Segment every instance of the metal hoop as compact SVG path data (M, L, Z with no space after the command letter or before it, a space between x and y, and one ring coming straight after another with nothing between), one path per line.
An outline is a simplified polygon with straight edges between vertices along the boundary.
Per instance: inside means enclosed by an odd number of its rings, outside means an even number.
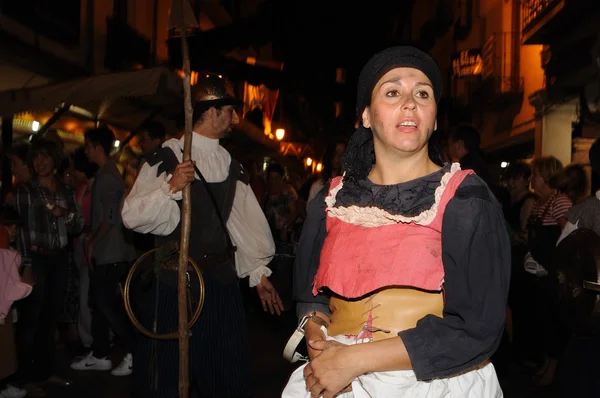
M145 328L138 320L132 310L130 298L130 285L135 272L145 258L150 255L155 253L158 249L155 248L143 254L134 264L131 268L126 279L122 292L125 308L128 316L133 324L138 330L149 338L165 340L170 339L178 339L179 335L178 331L167 333L155 333ZM199 318L205 299L205 293L204 282L201 271L195 261L190 257L188 257L188 262L191 266L198 277L199 285L199 300L198 305L188 325L190 329Z

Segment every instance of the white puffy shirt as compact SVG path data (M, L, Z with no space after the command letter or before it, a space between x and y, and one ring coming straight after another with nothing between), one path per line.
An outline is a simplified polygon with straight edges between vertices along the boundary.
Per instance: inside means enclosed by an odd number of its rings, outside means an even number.
M232 209L226 225L236 248L236 269L239 278L249 277L250 288L259 285L262 275L270 276L272 272L267 266L275 253L275 244L266 218L250 186L238 181ZM182 199L182 193L172 194L169 189L168 182L171 176L164 173L157 177L158 164L151 166L145 162L129 194L125 199L122 210L123 223L128 228L140 233L150 233L162 236L168 235L176 228L180 221L180 209L177 202ZM194 132L192 142L191 157L209 184L223 182L228 176L231 160L229 152L219 144L219 140L207 138ZM162 146L171 148L181 163L182 153L184 142L183 138L167 140Z

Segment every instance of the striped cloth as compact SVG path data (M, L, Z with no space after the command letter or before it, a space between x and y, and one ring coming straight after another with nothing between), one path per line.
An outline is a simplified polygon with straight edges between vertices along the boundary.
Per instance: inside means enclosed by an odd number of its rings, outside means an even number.
M537 218L544 217L541 225L559 225L558 220L562 218L572 206L571 200L564 194L560 193L556 193L543 203L535 202L531 211L531 218Z
M199 320L194 324L191 331L189 351L190 377L190 391L196 390L200 397L213 398L237 398L250 397L252 392L250 359L247 327L241 293L237 283L222 285L209 274L204 273L205 301ZM177 340L153 340L140 335L134 359L134 381L135 397L154 398L174 398L178 396L178 373L179 353ZM177 291L174 287L161 284L159 292L158 325L158 332L170 332L177 329ZM142 324L148 328L152 326L154 306L154 296L142 299L145 307L139 311ZM153 296L156 287L152 287L148 295ZM194 297L198 298L198 292L192 292Z

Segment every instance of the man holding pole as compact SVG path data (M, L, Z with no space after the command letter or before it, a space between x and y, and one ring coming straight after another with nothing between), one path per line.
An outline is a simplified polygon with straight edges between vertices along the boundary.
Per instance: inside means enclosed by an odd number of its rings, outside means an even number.
M239 103L226 79L219 75L207 73L201 75L192 90L193 126L191 161L182 162L184 138L167 140L161 149L147 159L122 209L123 222L129 228L141 233L151 233L159 236L157 246L180 239L181 192L189 183L191 191L191 226L189 238L189 257L195 261L202 270L205 292L205 300L200 317L190 330L189 356L190 386L202 397L249 397L252 391L248 341L244 309L237 278L249 277L250 287L256 287L264 309L279 314L283 309L283 304L268 278L272 272L267 266L275 252L275 246L266 219L248 183L248 176L241 166L219 143L240 120L235 108ZM148 364L156 360L157 371L137 375L138 384L146 384L143 396L166 398L177 396L178 352L178 341L154 341L155 347L152 354L146 353ZM157 322L174 330L177 326L176 288L160 294Z

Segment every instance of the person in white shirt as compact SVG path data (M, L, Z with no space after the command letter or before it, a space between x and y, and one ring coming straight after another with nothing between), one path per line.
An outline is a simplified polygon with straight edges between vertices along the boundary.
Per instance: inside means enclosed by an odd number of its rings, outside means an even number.
M180 239L180 220L183 188L191 183L192 212L189 253L203 271L205 299L200 318L192 327L190 341L190 387L198 389L201 397L249 397L252 393L249 351L244 309L237 278L249 277L250 287L256 287L264 310L279 314L284 309L281 299L268 278L272 272L267 266L275 253L275 245L265 216L248 182L248 176L241 166L219 143L239 121L235 106L239 104L225 78L212 74L202 74L192 93L194 113L191 161L182 162L184 138L167 140L161 149L148 158L123 206L122 215L125 226L138 232L157 234L157 245ZM160 369L133 371L140 397L169 397L177 395L178 365L178 346L176 341L158 340L154 353L145 352L148 361L135 361L143 367L155 361ZM172 302L168 308L160 308L158 319L163 329L175 330L177 325L176 288L165 288L159 295L162 303L168 295ZM155 375L154 380L148 380L148 373ZM217 213L215 205L220 209L221 221Z
M577 229L582 228L593 230L596 234L600 235L600 189L595 194L573 206L565 215L567 221L558 240L557 245L568 235ZM593 173L600 177L600 138L594 142L589 151L589 158Z

